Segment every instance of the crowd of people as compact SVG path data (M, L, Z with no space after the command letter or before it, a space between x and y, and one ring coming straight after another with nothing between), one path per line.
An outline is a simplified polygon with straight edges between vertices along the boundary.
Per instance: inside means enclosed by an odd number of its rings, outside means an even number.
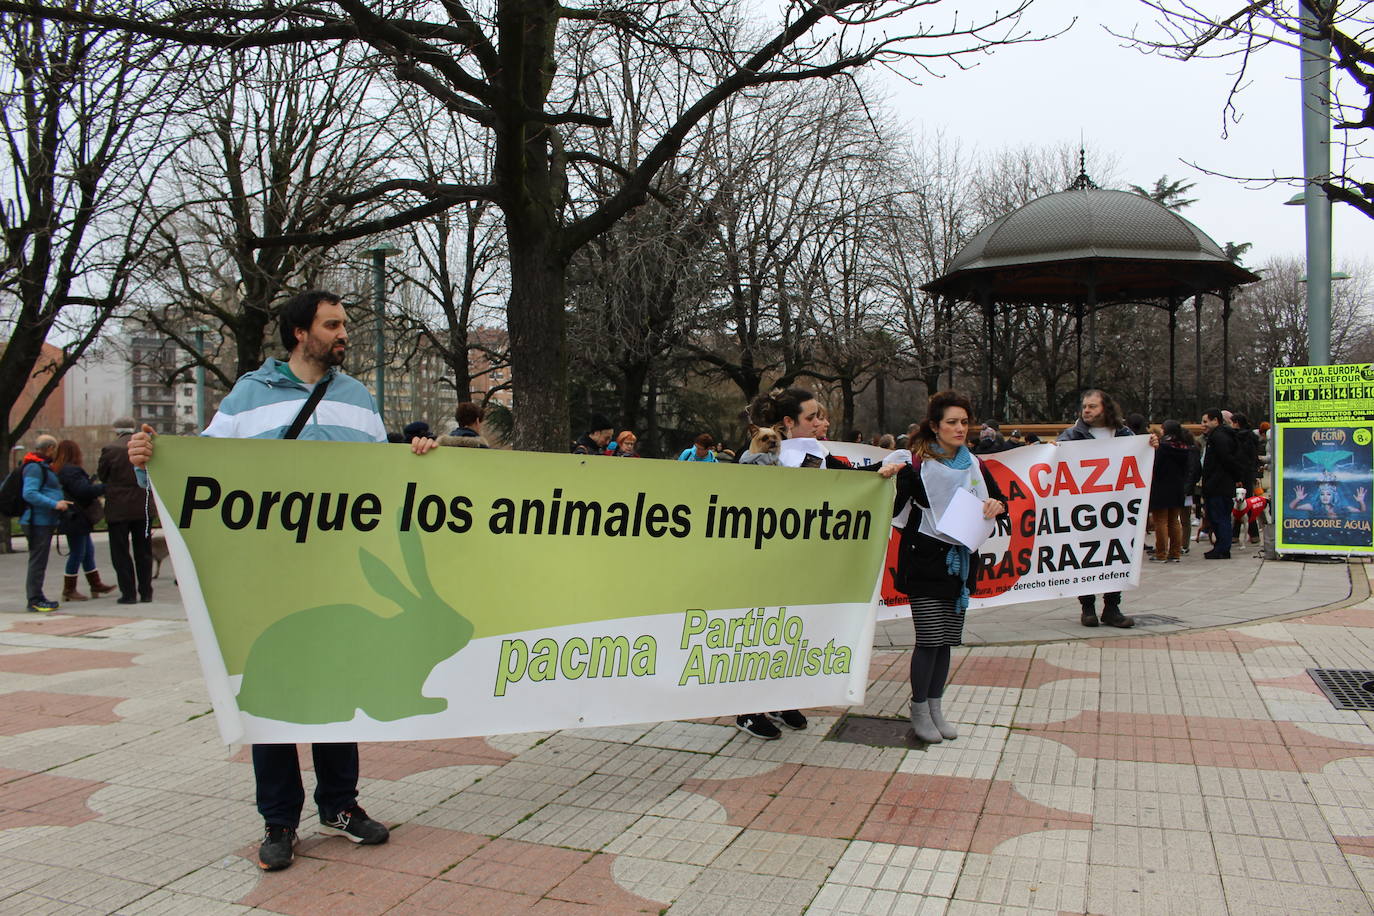
M859 467L832 454L826 446L830 423L825 407L810 390L790 388L757 397L745 410L749 440L737 450L727 449L709 433L701 433L676 456L678 460L768 466L783 464L874 472L894 482L894 516L902 525L893 583L909 600L916 639L910 665L910 722L916 738L930 745L956 739L959 733L943 707L952 648L961 645L969 597L978 579L980 555L943 530L939 521L962 489L979 502L986 520L1007 515L1007 500L979 456L1038 443L1035 435L1004 434L995 420L976 425L971 401L956 391L940 391L929 399L924 416L901 435L876 435L867 442L890 452L881 462ZM347 349L346 313L338 295L318 290L296 296L282 308L278 328L287 359L271 359L238 381L203 434L210 437L306 439L357 442L406 441L418 457L440 445L485 448L483 409L472 402L459 403L451 433L437 436L425 422L410 423L399 435L388 435L365 386L339 371ZM84 570L94 597L112 591L96 568L91 531L105 513L121 603L151 600L147 481L144 469L154 452L154 431L126 417L115 421L116 439L102 450L96 480L84 470L77 443L40 436L18 471L25 509L20 520L29 541L28 610L45 613L58 605L42 593L50 541L60 530L69 546L63 598L80 602L77 575ZM1215 540L1208 559L1230 559L1235 504L1256 494L1264 441L1243 417L1216 408L1203 411L1201 444L1178 420L1168 419L1153 431L1141 416L1123 416L1115 401L1101 390L1084 391L1077 420L1059 435L1058 442L1147 434L1155 448L1155 473L1149 508L1155 536L1154 561L1175 562L1187 551L1191 516L1199 511ZM265 823L258 864L267 871L291 865L305 796L296 746L270 743L252 747L258 809ZM312 744L321 829L364 845L385 843L390 831L358 805L358 746L352 743ZM570 449L576 455L639 458L637 435L596 414ZM799 708L740 713L735 725L754 738L777 740L783 728L802 731L809 723ZM1083 625L1129 627L1135 622L1120 610L1120 592L1080 598ZM855 431L848 440L865 442Z
M40 434L13 473L15 512L28 545L26 580L26 610L46 614L61 606L45 594L45 580L53 539L60 535L68 546L61 601L86 601L119 590L119 605L153 601L152 557L146 493L138 483L126 448L135 430L135 420L125 416L114 421L115 438L101 449L95 477L85 469L83 452L76 441ZM103 520L106 524L116 585L104 582L97 562L92 533ZM84 573L91 595L80 592L79 577Z

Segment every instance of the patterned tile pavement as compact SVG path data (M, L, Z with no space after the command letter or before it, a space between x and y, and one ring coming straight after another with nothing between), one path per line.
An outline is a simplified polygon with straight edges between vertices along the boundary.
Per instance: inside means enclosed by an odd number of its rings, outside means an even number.
M1374 667L1374 609L1367 565L1259 562L1248 557L1218 569L1196 561L1148 571L1142 588L1127 595L1127 610L1170 615L1184 622L1128 631L1082 629L1071 601L984 612L970 620L970 646L957 652L946 706L961 728L959 740L923 749L859 747L825 739L846 710L810 710L812 727L767 744L740 734L728 719L364 746L362 794L371 812L395 826L389 845L360 849L303 823L298 862L284 873L263 874L253 861L259 831L246 752L219 744L173 584L165 581L142 617L116 616L112 601L91 601L50 617L0 612L0 913L282 914L802 914L1374 914L1374 712L1336 711L1304 672L1309 667ZM901 718L906 710L910 625L880 624L866 703L849 712ZM0 599L15 607L22 557L0 557Z

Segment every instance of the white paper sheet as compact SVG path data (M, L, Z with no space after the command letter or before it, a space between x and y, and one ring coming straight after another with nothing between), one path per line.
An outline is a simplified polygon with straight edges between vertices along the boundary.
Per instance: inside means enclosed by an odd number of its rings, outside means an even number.
M995 529L995 520L983 518L983 501L963 488L956 490L946 509L937 522L936 527L938 531L958 541L971 550L977 550L992 534Z
M819 440L812 438L795 438L782 441L780 447L780 465L788 467L802 467L808 455L820 461L820 465L824 465L824 459L828 452L826 448Z

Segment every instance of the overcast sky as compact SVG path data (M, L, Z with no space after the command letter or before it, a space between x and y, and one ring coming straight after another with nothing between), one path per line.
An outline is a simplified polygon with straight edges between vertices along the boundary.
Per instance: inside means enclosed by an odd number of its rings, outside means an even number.
M1222 111L1237 62L1232 60L1180 62L1138 53L1102 29L1104 21L1120 32L1141 20L1143 32L1158 33L1147 16L1153 11L1131 0L1089 3L1078 0L1036 0L1024 22L1043 32L1054 31L1079 18L1069 33L1048 42L1005 48L984 59L972 71L952 72L943 80L927 79L918 87L894 78L886 80L895 114L914 131L939 130L969 148L992 150L1007 146L1078 144L1081 133L1089 149L1118 156L1120 182L1150 187L1163 174L1197 183L1189 195L1198 202L1180 212L1218 242L1253 242L1244 262L1254 268L1270 257L1303 254L1303 208L1282 205L1299 189L1280 184L1262 188L1203 174L1187 162L1218 172L1239 175L1301 174L1300 96L1297 51L1270 48L1251 69L1249 86L1240 97L1241 123L1228 125L1228 138L1222 139ZM1374 242L1374 222L1346 206L1334 206L1334 248L1337 265L1365 260ZM993 7L994 3L962 5L965 11Z

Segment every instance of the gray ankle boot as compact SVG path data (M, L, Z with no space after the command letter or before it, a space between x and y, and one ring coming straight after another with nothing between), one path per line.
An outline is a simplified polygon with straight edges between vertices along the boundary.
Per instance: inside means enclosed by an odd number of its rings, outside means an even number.
M958 733L955 727L943 716L941 703L943 699L933 697L928 700L928 704L931 720L945 741L958 738Z
M927 744L939 743L944 739L932 719L929 701L917 702L913 700L910 705L910 719L912 727L917 739Z

